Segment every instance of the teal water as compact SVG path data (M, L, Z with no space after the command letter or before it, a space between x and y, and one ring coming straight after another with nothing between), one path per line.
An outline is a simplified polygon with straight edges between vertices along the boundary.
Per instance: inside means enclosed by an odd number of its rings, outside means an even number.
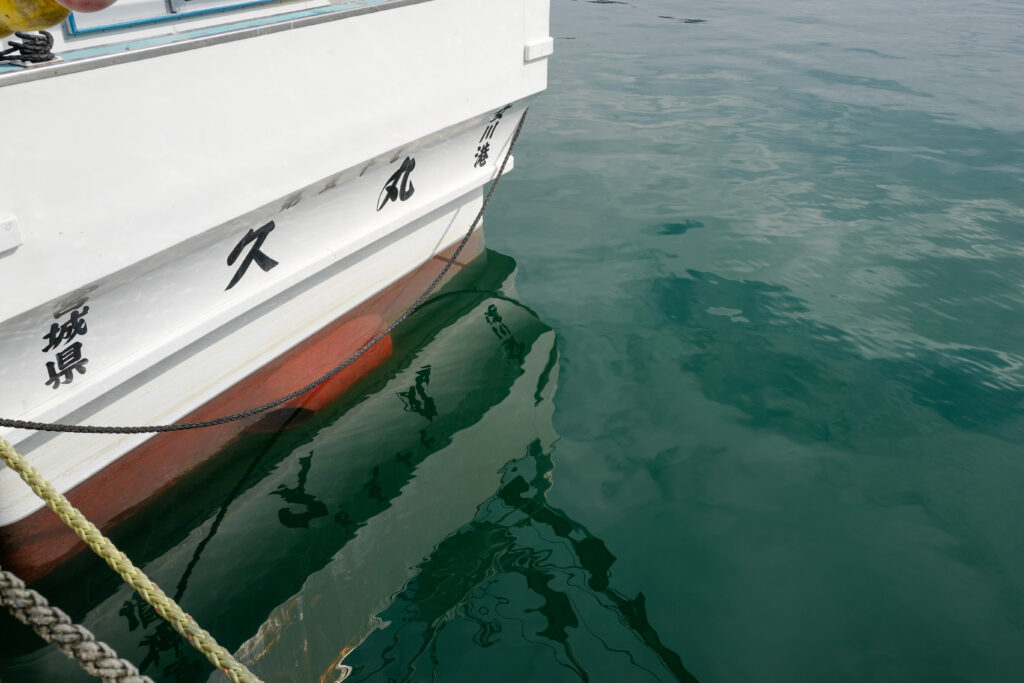
M559 333L562 371L555 414L557 476L547 500L587 526L616 555L611 582L626 595L645 594L650 623L701 681L817 680L1024 681L1024 161L1024 6L1015 2L728 2L555 2L552 29L558 40L549 93L531 111L518 174L491 215L491 245L520 261L519 294ZM595 662L591 680L611 680Z
M1024 105L1024 4L1006 1L630 2L553 0L550 88L532 107L511 173L486 216L490 251L396 333L394 358L350 397L295 431L247 437L219 462L157 503L116 539L227 646L240 651L268 681L1011 681L1024 679ZM87 557L40 587L159 681L205 681L210 669ZM3 681L79 680L58 655L34 648L28 635L5 624Z

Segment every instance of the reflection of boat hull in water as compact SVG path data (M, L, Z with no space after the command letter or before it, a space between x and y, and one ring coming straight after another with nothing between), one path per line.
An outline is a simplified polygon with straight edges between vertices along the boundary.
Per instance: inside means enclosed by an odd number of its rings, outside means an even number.
M290 431L246 434L219 457L151 503L114 532L115 541L228 648L252 638L243 649L267 680L316 680L332 667L344 649L364 637L373 614L386 605L387 595L402 587L410 568L450 531L473 516L477 505L498 486L502 463L521 455L533 439L552 443L550 393L554 387L556 356L553 333L520 304L491 295L511 273L512 260L486 251L442 292L394 333L395 355L381 369L392 374L385 384L359 398L344 399ZM159 680L192 680L206 666L146 610L124 586L96 605L80 582L88 575L104 590L113 588L93 557L81 555L42 580L39 588L117 648L121 655L142 663ZM75 673L61 654L46 652L0 665L0 678L18 680L66 680ZM308 588L340 575L347 594L310 595ZM346 591L360 584L368 590L360 600L352 600ZM309 614L328 607L332 618L317 622ZM301 623L288 619L288 606L300 605ZM175 544L169 549L153 548L154 538ZM309 645L290 652L299 633ZM72 573L80 583L75 587L67 580Z
M645 595L626 596L610 584L614 556L600 539L546 500L553 483L555 434L552 423L558 368L557 350L551 331L540 336L522 354L522 329L502 300L477 307L507 351L521 358L522 375L514 380L507 396L416 468L416 477L320 569L305 580L300 590L273 610L256 635L240 647L238 657L268 680L287 677L318 681L561 680L695 681L678 654L665 644L647 617ZM510 659L525 662L518 672L479 674L494 658L490 652L508 632L517 648L521 637L536 650ZM481 652L477 667L466 661ZM459 633L443 644L445 632ZM451 670L440 669L450 659Z
M0 418L96 425L151 425L214 417L275 398L315 378L328 357L339 362L416 298L432 277L401 279L422 267L458 241L472 221L528 101L546 85L547 0L363 0L337 5L325 0L241 4L202 0L218 11L189 14L192 3L139 0L99 12L95 17L147 7L161 14L130 25L77 25L56 38L61 62L23 70L0 64L0 108L18 121L0 129L5 162L0 171L0 291ZM53 434L0 427L1 435L104 529L193 468L226 440L216 430L170 436ZM41 504L11 471L0 469L0 562L30 581L46 574L79 546L53 526ZM386 344L311 401L314 409L386 356Z
M452 436L450 443L417 466L415 476L383 511L370 518L355 537L335 554L324 568L310 575L296 594L274 609L257 634L246 642L237 654L242 661L271 681L286 672L299 671L298 680L333 680L344 677L343 658L380 623L376 615L388 606L395 593L415 575L414 569L448 534L473 518L479 507L500 485L505 464L523 457L535 444L549 452L556 439L551 423L557 370L554 332L547 331L532 341L518 330L512 333L501 316L515 329L511 310L484 302L471 313L478 319L498 316L491 326L497 333L505 329L504 349L526 343L522 358L522 374L510 385L508 396L478 419ZM450 346L459 343L454 335L440 335L438 340Z
M613 554L597 536L548 502L556 437L551 421L559 366L554 333L507 294L513 265L509 258L487 251L420 312L395 331L395 353L362 391L334 404L296 428L274 434L250 433L116 530L115 538L153 577L258 674L268 681L407 680L571 680L693 681L678 657L647 619L644 595L627 596L612 586ZM210 667L125 587L117 585L96 559L83 554L39 584L59 604L161 682L202 681ZM48 649L0 662L0 678L34 683L87 680L60 654ZM33 645L32 634L13 628L0 647L16 653ZM497 660L507 669L489 676L478 673Z

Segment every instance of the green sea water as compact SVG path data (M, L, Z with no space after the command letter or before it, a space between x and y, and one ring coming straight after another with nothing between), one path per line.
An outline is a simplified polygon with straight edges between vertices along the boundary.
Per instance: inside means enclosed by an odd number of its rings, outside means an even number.
M295 430L251 435L115 533L115 539L208 629L268 681L1024 681L1024 23L1024 4L1008 1L553 1L550 88L532 105L515 162L486 216L489 251L396 332L393 358L348 397ZM96 562L81 556L39 587L158 681L205 681L212 669ZM5 621L2 681L82 680L71 665Z

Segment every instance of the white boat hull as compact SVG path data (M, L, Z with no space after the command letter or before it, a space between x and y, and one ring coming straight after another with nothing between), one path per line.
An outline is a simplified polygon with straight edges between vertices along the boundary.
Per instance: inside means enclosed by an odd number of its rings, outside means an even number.
M0 71L0 110L23 112L16 125L0 128L0 148L11 163L0 164L0 219L17 228L0 250L0 417L51 422L128 425L172 423L193 412L460 240L481 206L482 186L492 178L529 99L546 86L547 0L431 0L326 20L293 28L240 35L218 43L194 36L195 48L158 51L122 62L125 53L70 59L33 79ZM60 490L71 491L145 442L147 435L82 436L0 429ZM28 518L41 505L9 469L0 471L0 529ZM400 292L409 301L420 292Z

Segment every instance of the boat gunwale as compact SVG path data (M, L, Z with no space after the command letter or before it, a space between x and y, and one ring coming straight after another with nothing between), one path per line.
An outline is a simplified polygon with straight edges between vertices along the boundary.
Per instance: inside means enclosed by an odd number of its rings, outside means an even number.
M377 3L331 10L329 6L305 10L307 15L274 21L272 17L267 17L267 22L236 29L222 30L233 23L252 23L252 18L245 20L196 29L196 33L219 31L213 34L194 36L162 44L123 50L108 54L58 61L7 72L0 72L0 88L7 86L100 68L173 54L280 32L433 1L429 0L385 0Z

